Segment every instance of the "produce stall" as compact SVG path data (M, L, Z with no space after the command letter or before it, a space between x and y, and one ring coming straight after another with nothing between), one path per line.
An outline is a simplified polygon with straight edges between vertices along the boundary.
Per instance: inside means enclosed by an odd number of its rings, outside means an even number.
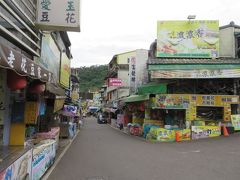
M204 95L182 94L160 94L156 95L155 102L155 106L149 108L149 110L145 111L145 118L148 117L149 119L144 120L144 124L150 124L156 126L151 128L145 136L149 139L160 141L172 141L176 140L176 132L178 132L178 140L189 140L190 138L195 139L212 137L221 136L221 125L231 126L231 116L233 112L236 112L237 105L239 102L239 97L231 95Z

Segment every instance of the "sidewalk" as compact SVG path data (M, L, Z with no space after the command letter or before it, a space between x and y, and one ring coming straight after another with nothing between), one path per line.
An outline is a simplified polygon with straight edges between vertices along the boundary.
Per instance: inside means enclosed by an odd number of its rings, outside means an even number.
M41 179L43 180L47 180L50 175L60 161L71 145L72 143L78 135L80 131L81 130L77 130L76 134L72 139L68 138L61 138L59 139L59 143L58 150L57 150L54 164L51 166L43 176Z

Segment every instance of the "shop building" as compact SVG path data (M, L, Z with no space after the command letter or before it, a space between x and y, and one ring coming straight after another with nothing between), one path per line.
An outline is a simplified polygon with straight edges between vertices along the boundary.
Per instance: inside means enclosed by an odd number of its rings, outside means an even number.
M239 70L240 60L236 58L236 51L235 47L236 33L239 27L231 25L218 29L218 23L213 21L198 22L184 22L187 23L199 24L199 28L188 30L176 29L174 35L171 24L179 22L158 22L158 39L151 46L151 55L148 60L148 69L151 81L155 81L161 84L167 84L167 94L156 94L155 105L157 106L151 108L151 111L157 111L164 120L164 127L170 129L178 128L183 129L191 129L192 139L204 137L212 136L211 132L215 132L215 135L221 135L221 124L231 127L231 115L239 113L239 88L238 83L240 75ZM179 48L181 43L187 42L193 39L200 40L202 37L205 41L204 49L194 50L188 51L186 46L184 51ZM162 45L165 40L163 34L164 28L169 30L172 34L168 33L170 41L180 41L178 42ZM183 40L178 36L181 31ZM192 31L194 37L188 37ZM210 132L207 134L202 126ZM202 28L205 22L206 29ZM204 46L201 43L197 48ZM228 41L235 38L234 42ZM208 53L207 48L211 51ZM205 132L205 136L201 134ZM217 23L214 28L214 23ZM195 50L199 53L194 53ZM193 57L198 55L198 58ZM201 32L203 34L196 34ZM207 25L208 23L213 25Z
M123 53L121 54L115 55L112 59L109 64L109 69L108 74L106 78L107 90L106 88L107 96L107 102L104 108L107 111L111 114L110 120L111 118L113 122L117 121L117 113L121 113L116 110L120 110L122 105L121 100L123 98L136 93L138 87L143 84L147 82L147 78L146 63L148 56L148 50L138 49L137 50Z
M108 88L107 86L108 99L109 103L113 103L113 104L121 98L124 97L128 96L135 93L137 87L143 84L147 81L147 78L146 63L148 55L148 51L141 49L116 55L115 55L109 64L109 72L107 78L107 82Z
M4 0L0 2L0 60L1 86L0 139L0 179L39 179L46 171L53 162L55 157L59 132L59 128L51 126L49 122L56 120L54 112L62 108L65 98L65 89L69 89L70 65L71 54L69 46L71 45L66 32L46 32L43 24L39 30L36 25L36 15L40 9L37 5L37 1L14 1ZM52 0L52 5L56 5L56 1ZM52 14L49 11L49 23ZM39 17L46 18L46 16L37 16Z
M148 92L143 96L139 94L135 97L129 97L124 100L128 105L128 109L132 111L136 109L132 119L136 119L133 123L143 124L143 133L145 137L160 141L175 141L176 138L175 133L179 131L181 138L189 140L190 138L195 139L221 135L221 128L227 126L228 132L233 132L232 128L239 129L234 123L231 116L239 114L239 69L240 61L238 58L238 41L239 27L233 23L219 28L217 21L160 21L158 24L158 39L151 44L147 66L150 81L157 84L162 87L165 87L165 92L155 93L151 92L150 87ZM135 117L135 114L139 114L139 117ZM145 113L137 113L135 113L141 111Z
M1 13L0 28L1 26L0 46L1 72L2 78L1 85L3 89L1 96L3 108L2 109L1 134L4 133L1 140L0 155L1 162L0 167L0 179L16 179L17 177L21 179L27 178L31 178L32 174L33 148L25 146L27 139L32 132L30 131L29 126L37 123L37 117L45 113L45 103L43 93L46 87L46 83L53 83L53 73L41 65L36 61L41 55L41 34L35 27L34 23L35 19L36 4L29 1L24 3L21 1L17 2L9 1L1 1L0 4ZM46 146L52 147L53 142L46 142ZM53 155L55 151L52 148ZM22 168L22 172L18 170Z

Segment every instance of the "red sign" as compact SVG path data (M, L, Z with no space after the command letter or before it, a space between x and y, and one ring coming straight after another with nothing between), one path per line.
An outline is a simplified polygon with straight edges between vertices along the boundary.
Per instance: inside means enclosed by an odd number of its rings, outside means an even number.
M122 86L122 80L117 78L109 78L109 86Z

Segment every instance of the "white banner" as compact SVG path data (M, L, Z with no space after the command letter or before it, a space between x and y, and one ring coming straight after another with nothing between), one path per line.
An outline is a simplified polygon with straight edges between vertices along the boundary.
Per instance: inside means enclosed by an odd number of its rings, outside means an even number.
M152 79L163 78L167 79L172 78L183 78L196 79L221 78L239 78L240 76L240 69L202 69L198 70L163 70L151 71L151 77Z

